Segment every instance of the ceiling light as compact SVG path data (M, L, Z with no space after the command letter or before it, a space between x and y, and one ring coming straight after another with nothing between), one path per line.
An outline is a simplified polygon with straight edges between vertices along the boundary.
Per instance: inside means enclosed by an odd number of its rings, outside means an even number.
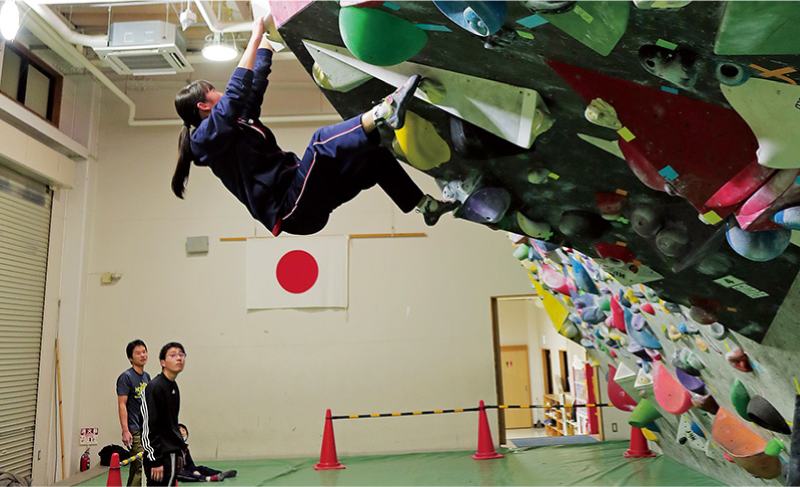
M14 39L20 27L20 13L15 0L6 0L0 10L0 33L5 39L10 41Z
M232 38L227 38L221 33L213 33L206 37L206 44L202 51L203 57L211 61L223 62L232 60L238 56L239 52Z

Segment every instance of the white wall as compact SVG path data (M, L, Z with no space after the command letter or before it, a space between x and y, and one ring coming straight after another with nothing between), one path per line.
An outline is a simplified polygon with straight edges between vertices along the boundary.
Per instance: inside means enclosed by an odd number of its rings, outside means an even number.
M491 400L495 394L490 307L490 296L529 293L530 286L502 232L446 217L436 228L425 227L419 214L402 215L379 189L370 190L334 214L324 234L404 232L427 232L426 238L350 240L349 309L316 311L286 310L247 312L245 308L245 244L219 241L223 237L263 236L268 234L206 169L193 167L185 202L174 197L168 188L175 157L177 129L127 127L125 107L111 98L105 100L97 161L91 186L89 238L82 247L86 260L86 295L62 329L71 329L82 342L74 354L75 372L61 370L65 380L76 385L68 417L68 443L77 445L79 427L99 426L101 445L120 442L114 385L117 375L129 366L123 350L130 339L143 338L151 349L147 370L155 376L160 370L156 356L161 345L170 340L182 341L188 352L186 371L178 379L182 393L181 420L192 429L192 451L197 459L318 455L326 407L338 414L383 412L475 406L480 399ZM476 441L475 416L467 414L336 422L339 455L429 450L472 449ZM287 150L302 151L314 127L276 129L277 136ZM187 257L184 250L186 236L209 235L210 250L207 256ZM101 286L99 274L106 271L120 272L123 278L112 286ZM428 193L438 191L430 178L415 171L414 176ZM78 447L69 456L70 472L77 470Z

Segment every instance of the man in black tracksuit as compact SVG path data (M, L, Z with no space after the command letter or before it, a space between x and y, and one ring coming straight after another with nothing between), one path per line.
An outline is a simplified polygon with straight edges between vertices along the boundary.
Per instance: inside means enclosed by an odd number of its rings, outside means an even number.
M178 374L183 371L186 356L183 346L176 342L170 342L161 349L159 357L163 372L154 378L142 394L142 445L144 449L144 467L148 486L177 486L176 476L181 471L183 463L183 452L186 446L179 429L178 417L180 405L180 394L176 380Z

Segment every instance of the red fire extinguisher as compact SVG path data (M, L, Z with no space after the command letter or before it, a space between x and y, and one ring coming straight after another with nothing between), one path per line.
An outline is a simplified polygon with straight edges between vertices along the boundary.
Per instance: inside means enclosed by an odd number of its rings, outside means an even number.
M88 470L90 467L90 459L89 448L87 448L81 456L80 459L80 471L82 472Z

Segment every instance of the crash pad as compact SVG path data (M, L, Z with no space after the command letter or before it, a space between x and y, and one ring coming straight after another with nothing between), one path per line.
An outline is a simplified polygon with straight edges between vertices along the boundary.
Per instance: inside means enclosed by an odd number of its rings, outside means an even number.
M726 3L726 7L718 30L714 48L714 52L719 55L763 55L800 54L800 39L797 35L796 27L800 22L800 10L794 2L735 1Z
M345 45L355 57L363 61L378 66L390 66L406 61L418 53L427 44L427 35L424 30L406 20L379 9L373 8L344 7L339 10L339 25L340 33Z
M764 451L767 442L752 431L724 408L719 408L715 417L712 429L712 437L715 443L739 465L752 475L766 479L777 478L781 473L781 465L778 457L766 455Z
M654 372L653 376L654 386L654 394L658 403L666 412L677 415L682 414L687 411L692 407L691 395L679 382L672 377L667 369L659 363L657 361L654 366Z
M400 147L409 163L416 168L425 171L432 169L450 160L451 153L449 146L437 132L435 127L431 122L411 111L406 111L405 125L394 133Z
M540 13L541 17L596 52L604 56L608 56L626 31L630 8L630 2L604 1L579 1L571 11L560 14L552 14Z
M752 164L757 164L756 153L757 141L750 128L734 110L682 96L621 79L611 77L556 61L547 60L548 64L576 91L588 102L599 97L614 107L621 122L629 132L620 136L619 145L634 173L641 178L642 172L652 181L647 185L666 192L666 182L679 195L686 199L703 215L713 210L721 219L731 213L735 207L709 207L707 203L722 187Z
M449 19L460 27L471 33L482 37L486 37L498 31L504 24L507 12L506 2L488 1L433 1L434 5Z

